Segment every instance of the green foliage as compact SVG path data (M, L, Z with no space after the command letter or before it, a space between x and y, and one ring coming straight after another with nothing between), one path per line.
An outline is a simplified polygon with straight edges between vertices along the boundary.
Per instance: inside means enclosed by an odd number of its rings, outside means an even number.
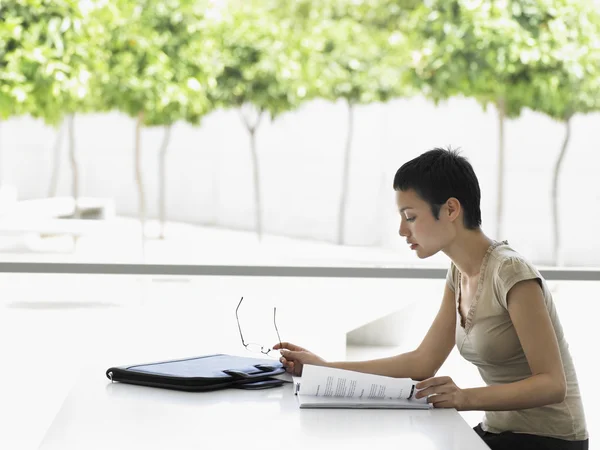
M27 113L53 124L59 123L65 113L118 109L134 117L143 111L146 125L171 124L180 119L196 123L213 107L237 107L250 104L274 117L311 98L344 99L352 103L376 102L420 92L436 102L457 95L474 98L484 106L504 101L508 117L518 116L525 106L558 119L599 109L600 69L600 18L592 3L585 0L500 0L492 2L473 0L297 0L289 3L276 0L231 0L224 2L185 0L87 0L0 0L0 119Z
M217 78L217 88L211 91L211 99L219 108L239 107L250 104L260 112L268 112L272 118L286 111L296 108L299 104L307 99L309 84L305 73L309 58L313 50L308 39L300 31L300 27L292 16L279 14L280 2L276 0L231 0L223 7L213 13L211 32L214 39L219 41L220 52L219 61L223 69Z
M421 4L422 0L325 0L321 1L311 0L296 0L292 2L282 2L278 10L282 14L292 15L298 20L311 20L315 21L324 16L334 21L344 18L353 20L362 24L368 28L382 31L395 32L401 29L417 6Z
M47 123L57 125L62 119L63 115L85 107L91 70L88 63L92 58L93 46L89 45L91 37L83 25L83 17L77 0L0 0L0 94L0 118L5 119L14 115L28 114L44 119Z
M402 81L403 72L407 70L409 53L405 36L398 25L400 18L400 4L408 3L388 0L325 0L318 2L306 1L290 2L285 14L296 18L296 22L302 25L303 43L309 43L312 53L305 67L306 82L311 88L311 95L333 100L342 98L351 103L365 103L385 101L395 97L408 95L411 91L410 87Z
M576 89L570 88L577 79L581 80L587 68L596 71L592 64L585 61L591 40L598 40L598 33L589 22L590 9L584 0L507 0L492 2L469 0L429 0L416 9L409 22L412 33L413 56L409 82L418 86L425 95L437 101L457 95L476 98L483 106L503 100L507 117L517 117L524 107L542 111L554 117L566 115L566 106Z
M103 50L100 62L101 68L94 84L101 94L103 109L109 110L116 109L134 117L143 112L144 125L167 125L183 119L196 125L210 109L206 91L216 85L215 75L218 71L216 54L217 42L207 35L204 17L206 3L190 0L142 0L134 2L127 0L99 2L90 14L102 30L102 36L97 44Z
M533 79L529 90L531 98L528 102L528 106L557 120L563 121L578 113L584 114L600 110L600 38L600 14L594 6L584 1L567 1L555 2L551 17L547 22L547 26L542 28L537 37L541 42L554 42L553 56L557 70L542 72Z

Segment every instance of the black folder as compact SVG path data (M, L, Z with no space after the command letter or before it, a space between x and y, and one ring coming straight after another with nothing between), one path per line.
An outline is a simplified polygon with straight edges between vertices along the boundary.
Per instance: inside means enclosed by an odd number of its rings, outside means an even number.
M284 373L285 369L281 363L276 360L234 356L223 354L216 354L190 358L108 368L105 375L113 382L119 382L161 388L195 392L200 391L207 391L228 388L253 389L264 389L283 385L285 381L271 377Z

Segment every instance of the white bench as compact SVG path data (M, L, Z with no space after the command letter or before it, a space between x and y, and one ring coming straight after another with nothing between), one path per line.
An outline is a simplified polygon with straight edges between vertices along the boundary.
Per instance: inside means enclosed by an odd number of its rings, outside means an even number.
M41 236L52 236L69 235L75 237L104 233L112 230L116 231L115 225L119 226L115 220L116 216L114 203L112 199L86 197L78 199L77 203L81 213L81 218L71 218L74 213L74 200L70 197L55 197L51 198L36 199L13 202L12 204L5 204L0 214L0 234L20 235L25 234L37 234ZM93 215L94 219L86 218Z
M122 225L114 221L104 221L80 219L64 219L42 218L12 219L4 219L0 218L0 234L22 235L23 234L36 234L42 237L67 235L75 237L80 237L86 235L105 234L108 232L116 232L122 229Z
M73 197L52 197L50 198L45 198L24 200L15 202L11 205L5 205L5 211L0 212L0 217L8 216L8 217L31 218L43 217L46 218L65 218L70 217L74 214L75 204ZM83 197L78 198L77 205L83 217L94 212L95 218L102 219L110 219L116 216L114 200L108 198Z

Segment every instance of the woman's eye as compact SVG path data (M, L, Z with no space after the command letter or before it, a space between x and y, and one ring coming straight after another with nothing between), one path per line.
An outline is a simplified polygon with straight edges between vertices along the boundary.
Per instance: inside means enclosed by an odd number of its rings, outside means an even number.
M406 221L409 222L413 222L415 221L415 217L408 218L407 216Z

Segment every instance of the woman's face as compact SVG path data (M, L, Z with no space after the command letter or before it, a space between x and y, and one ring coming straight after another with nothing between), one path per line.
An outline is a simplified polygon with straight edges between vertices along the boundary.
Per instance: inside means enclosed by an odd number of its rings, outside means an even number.
M448 202L440 207L439 220L434 217L430 205L421 198L413 189L405 191L396 191L396 200L400 216L400 222L399 235L404 238L420 259L424 259L436 254L450 243L455 235L453 221L450 217L456 214L449 214Z

